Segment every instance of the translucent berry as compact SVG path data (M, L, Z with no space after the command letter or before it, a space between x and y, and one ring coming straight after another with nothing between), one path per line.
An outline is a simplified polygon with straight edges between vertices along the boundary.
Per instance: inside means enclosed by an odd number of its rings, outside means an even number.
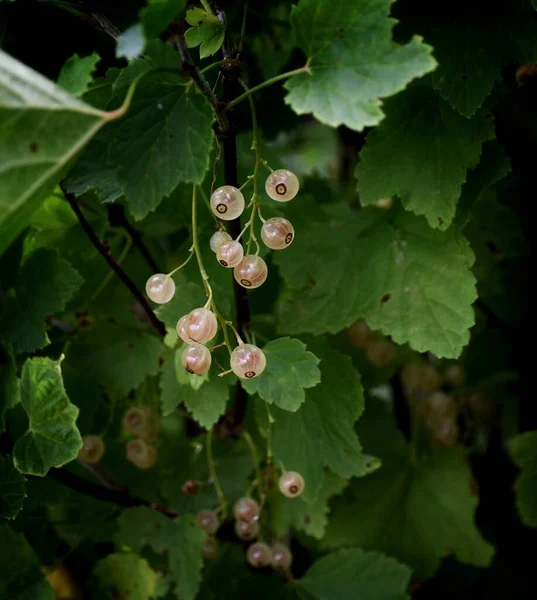
M249 523L257 521L260 513L260 508L258 503L253 498L247 497L242 497L236 501L233 511L234 516L237 521L243 521Z
M178 336L186 343L197 342L195 343L204 344L213 339L217 333L218 325L217 320L213 312L204 308L198 308L185 315L179 320L176 328Z
M182 363L188 373L198 375L203 375L210 367L212 359L210 351L208 350L206 346L195 343L186 347L182 355Z
M215 534L218 529L220 524L217 516L215 512L211 510L202 510L197 513L196 517L198 522L202 529L210 535Z
M393 204L393 202L392 198L384 198L377 200L376 203L375 203L377 207L382 209L387 210L391 208Z
M261 374L264 370L266 366L266 357L262 350L256 346L251 344L241 344L234 349L231 355L230 362L231 369L239 378L246 379L251 379Z
M210 560L215 560L218 556L218 551L219 549L218 544L218 540L214 537L210 536L212 537L208 537L202 549L202 554L203 558Z
M272 560L272 552L269 546L262 542L256 542L249 546L247 550L246 556L248 563L252 566L256 568L262 568L270 565Z
M244 256L243 246L238 241L230 241L222 244L218 249L216 255L218 260L221 265L227 268L233 268L240 264Z
M420 363L409 363L403 367L401 374L401 378L404 385L411 391L417 390L425 392L433 392L439 388L441 384L441 378L437 370L431 365Z
M287 569L291 566L293 557L291 552L289 548L283 544L277 543L272 546L272 567L275 569Z
M445 379L451 384L455 386L460 385L464 383L465 377L465 372L463 366L457 363L451 363L447 368L445 372Z
M372 342L367 346L366 353L366 357L371 364L377 367L383 367L392 363L396 355L396 350L394 344L388 340L380 339Z
M234 269L234 276L236 281L242 286L246 288L253 289L260 287L267 279L268 271L266 263L261 257L253 255L247 255L242 260Z
M186 480L183 484L181 488L182 493L189 496L193 496L197 494L198 490L198 484L196 481L192 480Z
M160 273L152 275L147 281L146 286L146 294L154 303L163 304L168 302L173 298L175 291L175 284L172 278L165 274Z
M266 181L265 189L268 196L272 199L281 202L286 202L292 200L297 194L299 190L299 182L295 174L288 170L282 169L271 172Z
M219 247L224 243L232 240L231 235L225 231L219 230L214 233L210 239L210 247L212 251L216 253Z
M142 439L134 439L128 441L126 445L126 458L136 466L141 469L147 469L153 466L157 459L157 452L155 448Z
M366 348L372 340L372 331L364 320L359 320L354 323L349 327L348 332L348 336L352 344L353 345L360 348Z
M258 537L259 530L259 526L257 521L250 522L242 520L235 521L234 529L236 534L239 539L246 541L251 541Z
M78 454L78 459L89 464L95 464L99 462L105 453L105 443L101 437L94 435L89 435L82 438L83 445Z
M210 201L211 208L214 214L221 219L226 220L232 220L240 216L244 210L245 206L244 196L240 190L233 186L225 185L216 189L211 196Z
M159 416L155 410L148 406L130 407L125 413L123 417L123 426L126 431L134 435L147 441L154 441L158 436L160 428L160 421Z
M294 238L294 228L290 221L284 218L278 217L273 217L264 222L261 229L261 237L266 246L274 250L280 250L289 246L292 242Z
M437 391L428 397L428 402L431 412L443 417L453 417L457 415L457 404L453 396L441 391Z
M287 497L294 498L300 496L304 490L305 484L303 477L297 472L289 471L282 474L279 480L279 488L281 493Z
M427 421L427 425L432 436L432 441L437 444L447 446L451 446L457 443L459 435L459 427L455 418L438 415L432 415Z

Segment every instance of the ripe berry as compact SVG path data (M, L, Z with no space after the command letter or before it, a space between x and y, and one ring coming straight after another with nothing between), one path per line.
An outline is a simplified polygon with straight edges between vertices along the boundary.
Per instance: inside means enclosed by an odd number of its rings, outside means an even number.
M172 278L165 274L159 273L151 276L146 283L146 294L154 303L163 304L168 302L173 298L175 291L175 284Z
M384 339L380 339L372 342L367 346L366 353L366 357L371 364L377 367L383 367L389 365L395 359L396 351L394 344L388 340Z
M198 488L198 484L196 481L192 480L186 480L183 484L181 488L182 493L188 496L193 496L197 494Z
M457 443L459 435L459 427L455 418L438 415L432 415L427 421L427 425L432 435L433 441L437 444L447 446L451 446Z
M297 194L299 190L299 182L295 174L288 170L282 169L271 172L266 181L265 189L268 196L272 199L281 202L286 202L292 200Z
M232 240L231 235L225 231L219 230L214 233L210 239L210 247L212 251L216 253L219 247L224 243Z
M218 529L220 524L217 516L215 512L211 510L202 510L197 513L196 517L198 522L203 530L207 532L210 536L211 535L215 534Z
M287 569L291 566L293 558L290 549L284 544L277 543L272 546L272 567L275 569Z
M442 391L439 391L432 394L428 399L428 404L431 411L432 412L440 416L447 417L447 416L454 417L457 413L457 404L454 398Z
M154 447L148 444L142 439L134 439L128 441L126 445L126 458L136 466L141 469L147 469L153 466L157 459L157 452Z
M294 238L294 228L290 221L284 218L278 217L273 217L264 222L261 229L261 237L266 246L274 250L280 250L289 246L292 242Z
M243 521L249 523L257 521L260 513L260 508L258 503L253 498L247 497L242 497L236 501L233 511L234 516L237 521Z
M265 262L261 257L253 255L247 255L242 260L234 269L234 276L236 281L242 286L246 288L253 289L260 287L264 283L267 278L268 272L267 266Z
M279 488L281 493L287 497L292 498L300 496L304 490L305 484L303 477L297 472L289 471L282 474L279 480Z
M251 541L257 537L259 532L259 526L257 521L250 522L242 520L235 521L234 529L236 534L239 539L246 541Z
M126 431L134 435L147 441L154 441L158 436L160 428L160 422L159 417L155 410L148 406L130 407L125 413L123 417L123 426Z
M184 349L182 356L182 363L188 373L198 375L203 375L210 367L212 359L210 351L204 345L198 344L191 344Z
M371 330L365 321L359 320L354 323L349 327L348 332L348 336L352 344L356 347L362 348L366 348L372 340L372 334Z
M216 189L211 196L210 201L212 212L221 219L226 220L232 220L240 216L244 210L245 206L244 196L240 190L233 186L225 185Z
M433 392L439 388L441 384L441 380L440 376L434 367L431 365L420 363L409 363L404 366L401 373L401 378L404 385L408 390L413 391L418 390L424 392Z
M217 259L222 266L229 268L233 268L240 264L244 256L243 246L238 241L228 241L221 244L217 250L216 255Z
M83 444L78 454L78 459L89 464L95 464L99 462L105 453L105 443L101 437L94 435L89 435L82 438Z
M455 386L460 385L464 383L465 377L465 372L463 366L457 363L451 363L447 368L444 375L446 380L451 384Z
M197 308L182 317L178 322L176 329L178 335L184 342L189 343L193 342L201 344L204 344L213 339L217 333L218 325L217 320L213 312L204 308Z
M211 536L212 537L208 537L206 542L202 549L202 554L203 558L210 560L215 560L218 556L218 541L216 538Z
M231 355L230 362L231 369L239 378L248 379L254 378L262 373L266 366L266 358L262 350L256 346L251 344L241 344L234 349Z
M247 560L249 564L255 568L262 568L267 566L271 564L272 558L272 552L269 546L262 542L256 542L248 547L246 555Z

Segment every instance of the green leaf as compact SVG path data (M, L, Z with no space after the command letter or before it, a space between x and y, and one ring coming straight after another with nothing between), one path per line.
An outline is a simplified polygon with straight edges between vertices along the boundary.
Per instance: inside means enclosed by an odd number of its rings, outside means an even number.
M17 376L17 369L14 356L10 347L0 344L0 434L5 430L5 412L20 402L20 381Z
M479 161L483 142L494 137L492 114L481 112L471 119L466 119L449 106L447 102L426 85L412 85L404 92L386 101L385 108L388 117L380 126L369 134L356 169L361 205L374 205L380 199L398 196L406 209L420 215L425 215L430 226L444 230L451 226L462 186L466 179L467 169L475 167Z
M143 26L144 32L147 39L155 38L160 35L173 20L184 8L185 0L148 0L147 6L140 10L139 17Z
M63 384L60 363L46 358L33 358L26 361L23 366L21 380L21 403L29 419L28 431L16 441L13 452L14 464L20 472L31 475L44 476L51 467L59 467L75 459L82 445L82 440L75 422L79 411L70 401L65 392Z
M146 560L135 554L111 554L97 562L93 573L99 581L101 587L108 591L110 597L120 600L149 600L155 597L156 586L158 577L155 571L153 571Z
M0 127L2 134L0 141L0 155L2 165L0 169L0 255L26 226L30 217L52 190L76 155L111 117L74 98L45 78L0 50Z
M215 16L199 8L195 8L187 11L186 20L192 27L185 32L185 40L188 48L200 46L200 58L202 59L215 54L219 50L223 43L225 35L225 25Z
M132 389L137 388L147 376L157 374L159 367L159 358L164 349L162 341L152 333L148 333L110 321L100 321L90 330L79 334L70 344L67 353L67 359L68 363L96 378L111 395L124 396Z
M39 560L34 551L22 533L17 532L7 525L0 525L0 538L2 542L2 550L0 554L0 597L11 600L55 600L55 595L40 570Z
M151 546L155 552L160 553L167 552L169 568L176 586L175 593L180 600L193 600L198 591L201 580L201 570L203 562L201 552L206 539L206 535L192 515L183 515L173 521L162 514L143 507L124 510L118 520L120 530L117 537L117 543L132 547L136 551L147 545Z
M301 0L292 10L292 24L298 44L308 57L311 74L305 74L294 77L285 86L289 92L285 100L297 114L313 113L317 120L335 127L343 124L360 132L364 127L377 125L383 118L380 98L390 96L403 89L413 78L421 76L435 68L436 62L431 55L431 47L422 43L420 37L415 37L405 46L392 42L392 29L397 21L387 17L392 0L358 0L350 4L345 0Z
M163 321L168 329L175 331L178 320L184 315L189 313L195 308L203 306L206 300L204 291L201 285L187 280L184 276L178 275L174 278L176 285L176 292L173 298L169 302L158 307L155 312L158 318Z
M92 75L95 71L96 65L100 60L100 56L94 51L91 55L84 57L79 57L76 53L65 62L59 74L57 83L59 87L64 89L75 96L80 96L84 94L88 91L89 87L93 80Z
M116 58L125 58L129 60L136 58L143 52L146 41L141 23L130 26L117 40L116 51Z
M303 496L308 503L312 503L317 497L321 488L323 479L323 467L327 465L334 472L344 477L358 476L366 473L366 466L361 447L354 430L354 424L364 410L363 393L359 374L353 369L350 359L329 348L324 340L316 340L308 345L321 360L321 383L306 392L306 401L296 413L274 408L270 409L274 422L272 426L273 453L276 460L282 463L285 469L301 472L306 484Z
M431 577L445 555L453 552L459 561L477 566L488 566L494 550L481 536L474 522L474 514L478 501L471 488L471 474L466 460L467 452L461 447L444 448L417 461L412 459L408 444L396 427L393 417L378 401L368 404L366 415L360 423L358 429L364 447L382 459L382 467L366 477L351 482L344 495L332 502L328 529L323 543L327 548L350 544L387 553L407 563L419 577Z
M14 519L22 508L23 501L26 496L25 484L26 480L14 466L11 456L0 460L0 517Z
M241 381L242 386L251 395L258 394L263 400L285 410L294 411L298 410L305 400L305 390L316 386L320 381L319 359L313 354L306 350L306 345L296 339L286 337L270 341L263 349L267 360L266 370L258 377L254 379Z
M374 552L367 552L357 548L351 548L337 551L321 558L312 565L303 578L296 581L296 585L317 600L354 600L358 598L365 600L404 600L408 597L406 591L410 580L411 572L409 568L393 559L382 554Z
M224 412L229 396L229 389L227 381L213 372L205 382L198 389L194 389L189 382L180 383L178 379L178 372L184 372L181 358L184 347L180 347L166 362L160 380L162 411L163 415L167 416L173 412L182 401L193 417L202 427L209 429L215 424Z
M340 215L341 219L309 225L283 255L275 255L275 261L289 289L283 295L279 307L281 332L291 334L336 332L364 317L372 329L378 329L400 344L409 343L412 348L421 352L430 351L439 357L457 358L469 339L469 330L475 321L472 305L476 298L475 279L471 272L474 256L465 238L454 228L441 232L429 228L424 219L405 212L364 209L357 214L347 211Z
M125 194L130 212L137 219L141 219L156 208L164 197L170 194L180 182L201 183L208 169L213 136L212 126L213 114L209 104L194 88L183 84L177 75L160 73L144 78L138 87L127 116L108 130L103 138L110 144L110 164L118 167L118 177Z
M67 261L58 257L55 251L42 248L37 250L30 254L23 266L18 278L15 295L11 297L5 309L5 313L0 321L0 337L11 342L16 352L31 352L46 346L50 341L46 332L45 317L62 312L67 303L82 284L83 280Z
M533 527L537 527L537 431L530 431L518 435L508 441L508 448L510 455L515 463L522 471L515 481L514 487L516 495L517 507L523 522L528 526Z

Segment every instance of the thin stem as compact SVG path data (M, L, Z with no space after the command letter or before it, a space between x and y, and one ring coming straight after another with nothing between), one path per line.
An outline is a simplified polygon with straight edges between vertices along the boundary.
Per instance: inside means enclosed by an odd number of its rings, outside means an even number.
M262 493L263 485L263 479L261 471L259 467L259 460L256 447L251 436L248 431L244 430L243 429L242 434L249 448L252 458L256 475L256 479L258 483L258 487L260 495Z
M302 67L279 75L265 81L237 97L225 106L224 110L228 111L245 99L257 92L278 82L300 74L311 73L308 63Z
M208 1L209 0L200 0L200 1L206 12L207 12L212 15L214 15L214 13Z
M201 186L199 186L198 189L203 200L212 217L214 218L217 223L219 221L212 211L209 198L208 197L205 192Z
M223 519L225 519L227 512L227 502L217 476L212 449L212 430L207 432L206 439L206 451L209 474L214 486L216 492L220 507L223 513Z
M233 331L235 335L237 342L239 345L243 345L244 343L241 337L232 323L229 323L229 325Z
M193 246L190 250L190 253L187 259L177 267L166 275L169 277L173 277L173 275L188 264L188 263L194 255L194 251Z
M197 225L197 191L198 187L195 183L193 186L192 201L192 227L193 247L196 257L200 273L206 292L208 298L212 299L212 290L210 285L208 282L208 276L203 264L203 261L199 245L199 241Z
M91 296L88 302L84 305L88 306L96 299L107 286L110 282L114 275L114 271L107 271L107 275ZM127 256L131 248L132 244L131 239L127 238L125 245L116 261L119 266L123 263Z
M243 49L243 45L246 27L247 20L247 16L249 5L249 0L246 0L245 3L244 7L242 23L241 28L240 38L238 50L239 54L242 54Z
M250 226L252 222L248 221L237 238L234 240L238 242L242 236Z
M166 326L156 316L148 302L144 296L138 289L134 283L113 257L110 254L109 248L102 244L82 212L78 203L74 195L64 191L65 196L81 225L93 244L121 281L143 308L151 324L160 335L164 336L166 333Z
M199 74L202 75L207 72L215 68L228 65L240 66L240 61L236 59L227 58L219 61L214 62L200 70L199 69Z
M241 191L245 188L251 183L252 179L250 176L249 176L244 184L241 184L243 185L239 187L240 192Z

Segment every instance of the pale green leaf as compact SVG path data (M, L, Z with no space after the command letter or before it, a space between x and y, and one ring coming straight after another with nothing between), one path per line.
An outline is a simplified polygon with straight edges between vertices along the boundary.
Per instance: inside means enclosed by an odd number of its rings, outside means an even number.
M300 472L305 480L304 499L311 504L317 497L322 485L324 465L328 466L334 472L344 477L364 475L366 471L366 462L359 442L354 430L354 424L363 411L364 405L362 388L359 374L355 371L349 358L329 348L324 340L316 340L308 345L321 360L321 383L306 392L306 401L296 413L274 408L270 409L274 422L272 426L273 453L276 461L281 463L285 469ZM262 413L266 410L258 406Z
M196 519L191 515L185 514L176 519L172 520L162 514L144 507L125 510L119 518L119 532L117 536L117 543L139 550L147 545L151 546L155 552L160 553L167 552L169 566L175 585L175 596L181 600L193 600L197 593L201 580L201 570L203 562L201 551L206 539L206 534L199 526Z
M466 179L467 169L475 167L479 161L483 142L494 137L492 114L482 111L470 119L463 117L427 85L420 84L411 86L404 92L386 101L385 108L387 117L383 123L369 134L356 169L361 205L375 205L378 200L398 196L407 210L426 217L430 226L444 230L449 227L454 217L462 186Z
M264 372L259 376L250 380L241 380L241 384L250 395L258 394L263 400L280 408L291 411L296 411L305 400L305 390L313 387L320 382L319 359L313 354L306 350L306 345L298 340L286 337L270 341L263 349L267 362Z
M11 342L16 352L31 352L46 346L50 341L46 332L45 317L50 316L63 311L67 303L84 282L81 277L66 260L59 258L55 251L42 248L35 251L27 258L19 274L15 292L7 304L4 315L0 321L0 337Z
M412 348L421 352L430 351L440 357L457 358L469 339L469 330L474 322L472 303L476 300L475 279L471 272L474 256L465 238L454 227L445 232L430 229L423 218L405 212L365 209L357 213L349 211L340 215L341 219L308 225L286 251L276 256L275 260L288 287L280 303L280 332L288 334L337 332L360 318L365 318L372 329L378 329L398 343L409 343Z
M84 94L88 91L89 87L93 80L92 75L95 71L96 65L100 60L100 56L95 51L91 55L84 57L79 57L76 53L65 62L58 77L57 85L75 96L80 96Z
M299 588L304 590L317 600L354 600L358 598L362 600L404 600L408 598L407 587L410 581L411 572L409 568L393 559L377 552L366 552L358 548L352 548L337 551L323 557L314 563L302 578L296 581Z
M517 507L523 522L530 527L537 527L537 431L530 431L518 435L508 441L508 449L511 456L516 465L522 470L517 478L514 485L517 501Z
M289 92L285 100L297 114L311 113L320 121L335 127L343 124L360 132L364 127L378 124L383 118L380 98L390 96L403 89L413 79L421 76L435 68L436 63L431 54L432 47L422 43L421 38L415 37L405 46L392 42L392 29L396 21L388 16L391 0L358 0L350 4L345 0L301 0L292 10L292 24L298 44L308 57L311 74L298 75L285 84Z
M2 132L0 139L0 251L1 254L26 226L30 217L44 199L52 190L74 158L111 116L97 110L71 96L53 83L0 50L0 128Z
M185 39L186 43L189 48L200 46L200 58L203 59L216 53L222 45L225 35L225 25L216 17L199 8L195 8L187 12L186 20L192 27L185 32Z
M145 559L135 554L122 554L116 553L107 556L96 563L93 573L99 581L100 587L107 591L109 595L117 600L150 600L155 597L155 593L158 577Z
M123 57L129 60L133 59L140 55L143 51L145 46L145 37L141 24L135 24L130 27L118 38L116 48L116 55L119 59Z
M0 459L0 517L14 519L22 508L24 498L26 497L25 483L25 479L13 465L13 459L10 457Z
M495 550L480 534L474 522L474 515L478 500L471 488L471 477L466 450L460 447L443 448L417 461L413 459L406 441L396 428L393 416L378 401L368 404L366 415L360 423L358 429L364 447L382 459L382 467L366 477L353 481L342 496L332 503L328 528L323 543L327 548L350 544L387 553L403 561L416 571L418 577L431 577L445 555L453 553L460 562L480 566L488 566Z

